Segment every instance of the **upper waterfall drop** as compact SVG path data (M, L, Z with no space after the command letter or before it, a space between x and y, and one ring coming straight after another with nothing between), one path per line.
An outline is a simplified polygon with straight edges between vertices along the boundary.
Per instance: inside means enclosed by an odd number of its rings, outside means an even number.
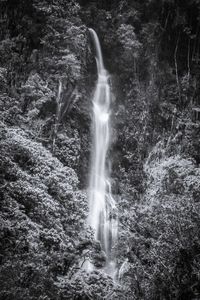
M89 31L93 39L95 48L96 50L96 58L97 62L98 74L101 73L101 70L105 70L104 67L103 58L102 54L101 47L98 37L95 31L91 28L89 28Z
M111 186L108 172L106 166L109 163L107 155L111 141L111 127L110 122L111 112L110 108L111 100L111 94L109 82L109 75L107 71L104 67L103 58L100 43L97 34L93 29L89 29L91 36L93 40L96 52L96 59L98 75L98 79L96 85L93 98L93 129L92 152L92 161L90 173L89 200L89 225L93 228L95 235L95 239L99 240L107 258L105 269L107 273L113 276L115 272L115 257L113 249L117 242L117 231L118 225L116 203L111 192Z

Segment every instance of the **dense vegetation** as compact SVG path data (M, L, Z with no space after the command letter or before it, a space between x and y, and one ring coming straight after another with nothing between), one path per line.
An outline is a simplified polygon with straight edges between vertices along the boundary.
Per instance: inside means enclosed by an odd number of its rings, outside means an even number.
M200 66L200 0L123 0L119 1L57 0L0 0L0 116L0 288L0 300L109 299L133 299L154 300L175 299L186 300L200 298L200 134ZM110 73L113 96L113 142L111 146L112 176L113 193L118 202L119 224L119 242L116 250L119 268L118 281L114 282L109 276L101 272L105 259L100 243L93 240L93 235L86 221L88 211L86 194L91 147L90 134L91 95L96 77L95 59L87 27L95 28L100 38L106 66ZM89 258L98 268L88 275L81 266Z

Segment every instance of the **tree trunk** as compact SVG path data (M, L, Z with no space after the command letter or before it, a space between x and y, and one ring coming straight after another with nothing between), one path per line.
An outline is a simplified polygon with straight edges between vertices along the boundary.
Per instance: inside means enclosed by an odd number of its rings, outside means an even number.
M178 91L179 97L179 101L181 101L181 95L180 86L178 72L178 68L177 57L177 53L179 44L180 36L180 31L178 37L176 44L174 55L175 69L176 75L176 79Z
M187 60L188 74L188 84L189 86L190 72L190 46L191 42L190 41L190 37L188 37L188 51Z
M62 82L60 81L59 80L58 96L57 94L56 105L57 103L56 112L55 121L53 133L52 144L52 152L54 152L56 139L59 125L60 121L61 107L61 98L62 86Z

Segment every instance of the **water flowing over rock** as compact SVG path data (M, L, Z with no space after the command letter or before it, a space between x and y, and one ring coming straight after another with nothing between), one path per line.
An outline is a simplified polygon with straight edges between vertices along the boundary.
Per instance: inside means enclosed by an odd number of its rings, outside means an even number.
M111 138L111 127L110 122L111 112L110 108L111 94L109 83L109 75L107 71L104 67L103 59L99 40L97 34L93 29L89 29L91 35L96 49L96 59L98 74L98 78L93 98L93 130L94 128L93 139L92 160L90 176L89 197L89 223L94 231L96 240L100 241L103 250L105 251L107 259L106 264L105 271L112 276L114 276L115 270L115 257L113 249L117 241L117 226L118 228L116 203L112 195L108 172L106 166L109 162L107 156Z

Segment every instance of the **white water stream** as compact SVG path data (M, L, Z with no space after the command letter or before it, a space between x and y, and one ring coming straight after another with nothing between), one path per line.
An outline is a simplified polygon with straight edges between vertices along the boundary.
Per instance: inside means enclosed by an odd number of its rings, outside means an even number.
M93 98L93 125L94 131L93 136L92 161L90 175L89 198L89 225L93 228L95 235L95 239L100 241L102 248L105 252L107 259L105 269L106 272L112 276L114 276L115 270L115 257L113 249L117 242L117 232L118 225L116 204L111 191L111 186L106 166L109 162L107 156L111 138L111 128L110 121L111 111L110 109L111 95L109 83L109 75L107 71L104 67L103 59L99 40L97 34L93 29L89 29L96 51L96 58L98 77Z

